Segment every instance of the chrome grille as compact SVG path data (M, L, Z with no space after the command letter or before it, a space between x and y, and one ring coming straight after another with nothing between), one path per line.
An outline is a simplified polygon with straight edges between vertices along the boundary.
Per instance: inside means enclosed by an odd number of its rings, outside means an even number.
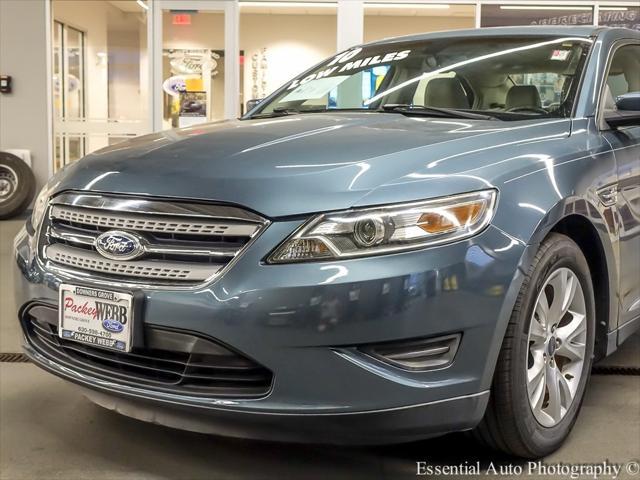
M47 217L41 236L42 256L51 266L63 268L68 271L91 272L96 276L135 282L151 280L155 283L185 284L202 282L219 275L228 264L244 250L251 240L269 223L255 214L236 207L161 201L127 197L69 193L60 195L51 200ZM143 254L138 258L131 260L109 259L100 254L95 247L97 238L104 233L115 229L134 234L142 240Z
M174 218L159 216L155 218L141 218L131 215L120 213L115 217L111 214L105 214L100 212L94 213L83 211L77 208L65 206L53 206L52 211L52 216L60 221L107 228L169 233L176 233L200 235L215 235L232 236L253 235L256 225L248 224L231 225L218 222L209 222L201 220L178 221Z

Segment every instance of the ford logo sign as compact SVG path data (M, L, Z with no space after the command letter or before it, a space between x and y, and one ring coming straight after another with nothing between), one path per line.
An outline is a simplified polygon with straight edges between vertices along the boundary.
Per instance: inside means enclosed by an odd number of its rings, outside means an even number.
M102 325L104 329L110 332L114 333L118 333L122 332L124 327L123 324L116 320L112 319L106 319L102 321Z
M138 236L128 232L112 230L104 233L97 237L95 243L95 247L98 253L109 259L116 260L131 260L138 257L144 253L144 249L142 241Z

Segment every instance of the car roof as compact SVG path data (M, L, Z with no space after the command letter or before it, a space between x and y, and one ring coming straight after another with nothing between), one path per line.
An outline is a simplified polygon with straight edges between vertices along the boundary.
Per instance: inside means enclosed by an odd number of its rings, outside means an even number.
M396 37L392 37L372 42L365 45L373 45L409 41L431 40L449 38L493 37L498 36L560 36L587 37L595 36L600 32L606 30L618 30L623 31L628 29L618 28L599 27L591 25L586 25L582 26L521 26L499 27L490 27L434 32Z

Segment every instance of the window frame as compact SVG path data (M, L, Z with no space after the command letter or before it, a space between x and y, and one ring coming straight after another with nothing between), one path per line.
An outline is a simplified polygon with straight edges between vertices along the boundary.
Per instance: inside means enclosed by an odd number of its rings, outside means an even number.
M606 66L602 75L598 93L595 119L599 131L609 131L613 130L606 122L604 119L604 96L606 91L607 81L614 56L620 48L631 45L634 45L640 49L640 40L632 39L620 39L613 42L608 52Z

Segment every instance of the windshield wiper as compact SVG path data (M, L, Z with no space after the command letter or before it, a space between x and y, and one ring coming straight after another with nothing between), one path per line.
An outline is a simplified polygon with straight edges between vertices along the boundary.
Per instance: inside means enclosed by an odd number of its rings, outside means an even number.
M469 112L462 110L446 108L405 104L386 104L381 107L381 111L409 115L413 114L417 115L434 116L452 118L460 118L482 120L491 120L495 118L494 116Z
M299 111L295 109L288 108L282 107L275 107L271 112L265 113L257 113L249 117L250 119L269 118L279 117L299 113Z
M328 113L351 112L370 112L373 111L365 108L335 108L319 107L298 109L285 107L277 107L268 113L257 113L248 118L250 119L279 117L294 114L317 113Z

